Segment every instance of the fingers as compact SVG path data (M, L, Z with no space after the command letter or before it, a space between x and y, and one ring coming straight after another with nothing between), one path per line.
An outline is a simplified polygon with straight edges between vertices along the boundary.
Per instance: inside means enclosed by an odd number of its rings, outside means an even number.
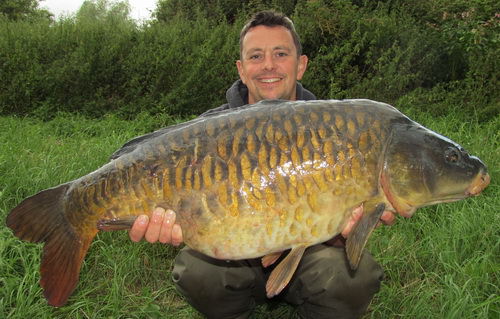
M361 205L354 209L351 216L343 230L342 230L341 234L344 238L348 238L347 237L352 230L355 224L362 218L363 214L363 206ZM388 225L393 225L395 221L395 217L396 218L394 213L390 211L384 211L380 219L380 223L377 226L381 224Z
M176 217L175 213L171 210L169 210L165 212L159 236L158 241L162 243L172 243L172 232Z
M343 230L342 230L341 234L344 238L348 238L347 237L352 230L355 224L361 219L363 212L363 206L361 205L354 209L351 216Z
M180 225L176 224L173 225L172 234L172 245L176 246L180 245L183 241L182 232Z
M129 236L132 241L137 242L141 241L145 234L148 226L149 221L149 217L146 215L140 215L136 220L133 225L129 232Z
M160 236L161 229L163 224L163 220L165 219L165 210L160 207L156 207L153 212L147 229L144 237L148 242L153 243L157 242Z
M384 211L380 219L383 224L388 225L393 225L395 221L395 217L396 218L394 213L390 211Z
M140 215L129 232L129 236L133 242L137 242L143 239L151 243L160 242L166 244L170 244L177 246L181 244L183 240L182 235L182 231L180 225L176 224L175 225L176 215L172 210L166 210L160 207L158 207L153 210L150 220L147 215Z

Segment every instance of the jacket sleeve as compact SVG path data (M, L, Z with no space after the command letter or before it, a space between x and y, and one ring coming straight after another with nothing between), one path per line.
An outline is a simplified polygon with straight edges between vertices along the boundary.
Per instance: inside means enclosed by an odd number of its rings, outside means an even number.
M213 114L221 111L226 110L230 108L229 103L227 103L212 109L210 109L201 114L200 117Z

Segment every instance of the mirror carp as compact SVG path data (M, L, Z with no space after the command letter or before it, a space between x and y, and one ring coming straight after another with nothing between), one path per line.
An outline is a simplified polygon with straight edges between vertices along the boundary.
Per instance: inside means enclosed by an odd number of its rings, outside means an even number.
M213 258L231 260L271 256L288 249L292 250L273 270L266 287L268 297L276 296L289 282L306 248L328 240L341 232L356 207L363 205L363 215L346 240L346 254L351 268L356 269L364 247L384 210L389 210L410 218L417 208L438 203L455 201L479 194L489 183L490 178L485 165L476 157L469 155L461 146L413 121L388 104L360 99L353 100L283 101L266 101L201 117L133 139L112 155L111 161L90 174L39 193L22 201L7 217L7 224L17 237L27 241L44 243L40 282L49 305L63 306L77 284L81 264L93 239L100 230L129 229L138 215L151 212L158 206L175 211L183 232L184 242L190 247Z

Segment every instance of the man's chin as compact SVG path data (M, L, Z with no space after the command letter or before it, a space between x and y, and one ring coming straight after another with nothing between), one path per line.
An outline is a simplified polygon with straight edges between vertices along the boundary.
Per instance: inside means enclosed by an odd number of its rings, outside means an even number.
M256 98L254 103L255 103L262 100L293 100L286 95L286 94L274 92L262 92L262 91L258 93L262 93L255 97Z
M266 94L262 95L263 98L261 99L266 100L278 100L282 99L285 100L289 100L282 95L284 94Z

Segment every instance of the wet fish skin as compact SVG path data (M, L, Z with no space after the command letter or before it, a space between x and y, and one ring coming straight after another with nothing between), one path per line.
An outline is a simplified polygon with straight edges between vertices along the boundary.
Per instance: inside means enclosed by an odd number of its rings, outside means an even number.
M112 161L90 174L27 199L14 208L6 221L17 237L36 242L46 242L41 270L44 293L50 304L57 306L64 304L77 283L80 264L92 239L98 231L97 225L126 220L160 206L176 211L186 244L207 255L222 259L237 259L257 257L292 248L290 265L286 262L270 280L269 295L277 294L291 275L305 247L327 240L340 232L349 218L353 208L363 204L365 215L353 231L347 243L347 252L352 267L356 268L364 245L379 218L372 218L386 208L410 217L416 208L433 203L456 200L479 193L490 182L484 164L478 159L470 156L455 143L415 123L389 105L367 100L313 101L302 102L264 101L255 105L203 117L132 140L114 154ZM446 161L447 157L457 159L453 165ZM43 222L33 221L35 212Z
M264 107L263 112L245 112L221 116L210 121L203 119L194 124L192 128L184 126L182 132L140 145L140 148L120 156L99 170L74 182L70 187L67 211L73 213L69 218L74 228L93 231L98 220L132 216L151 211L157 205L177 211L185 242L206 254L220 259L238 259L262 256L267 253L286 249L296 242L315 242L328 239L340 230L348 216L344 214L378 191L376 174L383 137L388 133L367 114L354 111L355 107L345 104L346 111L332 116L327 108L318 107L316 112L308 114L307 105L292 108L287 105L270 113ZM333 204L344 212L334 219L330 213ZM81 210L88 216L83 223ZM331 192L338 192L338 196L330 196Z
M271 116L266 113L261 117L252 113L255 122L249 123L245 120L228 125L235 134L228 143L215 132L203 134L198 145L206 145L206 149L199 149L197 154L210 154L201 163L193 162L201 168L201 182L204 187L203 193L198 193L190 186L198 183L194 180L190 181L185 176L197 177L187 169L183 171L162 167L164 174L179 176L172 184L178 185L177 191L182 190L184 180L190 193L172 199L175 211L198 212L202 216L209 216L208 221L202 224L199 217L191 218L191 223L184 222L184 212L179 219L186 234L185 241L198 249L206 247L203 252L214 257L235 259L260 256L270 250L282 250L290 247L290 243L330 239L332 233L338 233L348 217L343 213L332 219L330 207L335 206L344 213L348 211L378 191L376 170L380 160L381 141L386 133L380 124L372 125L373 119L366 114L352 112L354 107L347 104L345 112L332 116L327 109L313 113L300 114L308 108L293 109L286 106ZM246 229L235 235L232 229ZM249 212L264 211L257 216ZM200 229L209 236L200 236ZM155 202L152 206L168 204ZM183 154L196 152L183 150ZM191 237L198 242L190 243ZM166 144L181 144L170 141ZM330 196L335 191L338 196ZM259 240L252 239L258 235ZM216 127L224 127L223 123Z

